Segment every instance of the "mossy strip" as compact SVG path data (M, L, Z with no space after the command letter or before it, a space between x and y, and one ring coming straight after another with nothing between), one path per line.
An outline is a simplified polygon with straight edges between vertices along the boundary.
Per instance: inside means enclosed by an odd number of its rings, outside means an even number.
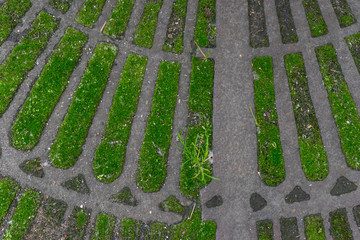
M306 15L312 37L318 37L327 34L328 31L327 26L324 20L318 3L317 0L302 0Z
M110 240L112 236L112 233L115 227L116 216L115 218L114 216L102 213L99 213L97 217L95 229L93 235L91 236L91 240L106 240L106 239Z
M195 30L195 40L201 48L202 47L215 47L216 45L216 29L215 25L216 19L216 0L200 0L199 3L197 15L197 20Z
M353 212L354 218L356 222L356 224L360 229L360 205L358 205L353 208Z
M167 224L159 222L154 222L150 224L148 233L145 237L146 240L157 240L161 239L165 240L170 238L169 235L169 231L170 227Z
M285 44L290 43L294 43L298 42L298 38L295 25L291 11L290 3L289 0L276 0L275 2L279 23L280 27L280 31L282 39L282 42Z
M250 42L250 46L253 48L268 47L269 45L269 38L267 33L266 22L265 14L264 9L264 0L248 0L248 14L249 20Z
M63 13L66 13L70 7L71 4L73 0L50 0L50 6L51 4L54 8Z
M64 202L60 200L49 197L45 202L45 218L46 216L48 222L52 221L51 222L51 223L57 226L60 226L62 221L64 217L64 215L68 205Z
M341 208L343 209L338 209L332 212L330 212L330 232L334 239L335 240L353 240L352 231L348 221L347 212L345 208Z
M304 220L305 229L306 239L309 240L326 240L323 223L323 220L321 214L313 214L315 215L310 215L305 217Z
M132 122L135 115L145 73L147 62L147 57L130 54L125 64L121 79L117 88L107 122L105 132L102 137L102 140L95 153L95 156L93 164L94 173L97 179L103 182L108 183L112 182L120 176L122 171L126 153L126 148L130 134Z
M353 169L360 170L360 158L359 154L360 144L360 121L357 109L342 73L341 67L337 60L337 56L335 50L332 45L329 44L316 48L316 53L325 87L328 93L328 96L334 119L337 126L342 149L345 155L348 166Z
M41 159L37 158L36 159L28 160L26 160L19 165L19 168L24 172L29 175L41 178L44 177L45 174L43 169L41 165Z
M43 11L39 13L27 34L21 39L19 43L6 58L0 66L0 116L2 115L11 101L19 86L25 78L28 71L29 71L34 67L37 58L46 46L49 39L57 28L58 24L54 17Z
M104 34L113 38L117 39L121 39L123 36L125 32L128 22L130 18L131 14L135 1L136 0L119 0L116 5L103 31Z
M346 41L350 51L353 57L354 61L359 73L360 73L360 32L357 33L346 38Z
M135 240L140 239L141 231L143 223L140 221L134 220L136 219L123 218L121 222L119 234L121 239L131 240Z
M292 102L296 123L302 165L306 178L311 181L320 181L325 179L328 174L329 168L326 153L323 144L320 130L316 116L315 111L310 94L307 77L302 55L301 53L296 53L294 54L289 54L285 56L285 64L289 85Z
M163 46L163 50L166 51L181 54L183 51L183 44L184 30L186 17L187 5L187 1L189 0L176 0L173 5L172 11L166 35L166 39L164 44Z
M331 0L331 3L333 7L338 20L341 28L343 28L349 26L353 24L357 21L354 15L351 10L351 9L346 0Z
M112 65L117 54L117 48L113 45L105 43L99 43L96 48L93 55L90 60L87 68L75 93L71 104L66 116L59 130L56 138L50 150L49 156L54 166L63 169L71 167L76 163L78 157L82 151L82 147L85 142L88 130L91 124L106 85L111 69Z
M137 175L137 182L141 189L146 192L154 192L160 190L164 181L165 181L167 170L167 163L168 151L171 143L174 112L176 104L181 64L174 62L170 62L164 61L160 63L158 76L152 104L151 108L151 112L149 116L143 144L141 150Z
M42 132L55 106L59 100L68 83L68 80L73 70L77 64L82 53L82 49L87 40L87 36L74 28L68 28L56 49L46 65L31 91L29 96L22 107L11 129L11 143L16 149L27 150L32 149L38 142Z
M188 127L185 142L186 147L191 151L195 151L194 146L200 149L199 153L206 153L209 149L211 152L212 134L212 120L213 100L214 68L215 62L211 59L204 60L193 57L192 60L192 67L190 79L188 106L189 113L188 118ZM207 185L211 181L212 169L210 162L206 158L209 156L200 156L201 161L199 161L184 153L182 163L180 174L180 189L185 196L196 199L199 195L199 190ZM208 176L199 176L201 168Z
M270 220L261 220L256 222L256 228L258 240L272 240L273 238L273 222Z
M160 203L159 208L163 211L169 212L167 211L178 213L182 213L186 210L185 209L183 206L175 196L171 195L164 201Z
M69 220L69 226L66 232L66 239L73 240L77 240L84 239L84 238L86 231L87 226L88 226L91 214L91 209L76 207L73 210L73 211Z
M18 23L19 23L21 18L28 10L32 5L31 1L29 0L8 0L1 6L0 11L0 46L4 42L14 29Z
M266 185L272 186L276 186L285 180L285 171L282 147L280 139L275 99L275 92L273 82L273 65L271 57L258 57L253 60L253 70L256 75L254 81L255 103L256 116L254 116L257 127L257 142L258 148L257 152L260 176L262 178Z
M3 236L3 239L22 239L26 233L38 210L42 201L42 195L38 192L31 189L26 189L22 195L16 208L13 216L10 221L11 222L6 232Z
M162 6L163 1L161 0L147 0L141 20L138 26L135 34L134 43L135 44L142 47L151 48L153 44L153 40L158 20L158 15Z
M95 25L94 24L98 19L101 14L102 10L103 7L106 1L107 0L86 0L82 6L75 19L76 21L85 26L91 28Z
M170 233L171 239L177 240L184 239L198 239L215 240L216 236L216 221L202 221L201 216L201 209L199 204L195 204L197 205L193 208L194 210L190 216L184 219L180 224L172 225L170 229Z
M3 178L0 183L0 224L2 223L3 219L7 214L9 208L19 188L20 187L18 183L13 180L9 178Z

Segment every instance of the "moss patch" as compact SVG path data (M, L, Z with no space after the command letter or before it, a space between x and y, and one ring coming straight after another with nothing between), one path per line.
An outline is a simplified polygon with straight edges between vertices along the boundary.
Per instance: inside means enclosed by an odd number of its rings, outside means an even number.
M349 224L347 216L347 212L345 208L341 208L343 209L338 209L332 212L330 212L330 220L329 220L331 225L330 228L330 232L334 239L337 240L351 240L353 239L352 235L352 231Z
M45 174L43 169L41 165L41 159L37 158L36 159L30 160L26 160L19 165L19 168L27 174L33 176L41 178L44 177Z
M13 180L9 178L3 178L0 183L0 225L2 222L4 217L6 216L10 206L19 188L20 187L18 183Z
M104 90L118 49L113 45L105 43L99 43L97 46L79 85L74 95L72 102L65 118L61 125L56 138L50 150L49 156L54 166L63 169L71 167L76 163L78 157L82 151L82 147L85 142L88 130L91 124Z
M360 32L346 38L346 41L348 45L350 51L352 55L359 73L360 73Z
M18 23L19 23L21 18L28 10L32 5L31 1L29 0L11 0L7 1L1 6L0 11L0 46L4 42L14 29Z
M308 81L302 55L300 52L295 54L290 54L285 56L285 64L290 90L292 102L296 123L302 166L307 179L311 181L320 181L325 179L328 174L329 167L328 166L328 162L324 146L322 141L321 134L309 90Z
M51 4L54 8L63 13L66 13L70 7L71 4L73 0L50 0L50 6Z
M26 233L38 210L42 201L42 195L39 193L31 189L26 189L22 195L16 208L13 217L11 218L11 222L6 232L3 236L3 240L14 239L22 239Z
M322 16L322 14L318 3L317 0L302 0L310 30L312 38L313 37L318 37L327 34L328 31L327 26Z
M216 0L200 0L197 15L197 21L195 29L195 40L201 48L202 47L215 47L216 43L216 29L215 25L216 17Z
M69 226L66 232L66 239L77 240L83 239L85 235L87 226L89 222L91 214L91 209L87 209L87 208L83 209L79 207L75 207L69 220Z
M271 57L260 57L253 60L253 71L255 72L256 76L254 80L255 104L256 114L257 134L258 150L257 152L260 175L265 183L270 186L276 186L285 180L285 171L282 148L280 140L275 99L275 94L273 82L273 66Z
M316 48L316 53L323 79L324 84L328 93L328 96L334 119L337 126L343 152L344 152L348 166L353 169L360 170L360 158L359 154L360 144L360 119L354 102L343 75L340 65L337 60L337 56L333 46L329 44Z
M29 71L34 67L37 58L46 46L48 41L56 29L58 25L57 21L49 14L43 11L39 13L27 34L21 39L19 43L6 58L0 67L0 116L2 115L11 101L19 86L25 78L28 71Z
M114 216L102 213L100 213L97 217L95 229L94 233L91 237L91 240L100 240L111 239L113 230L114 230L116 218Z
M262 220L256 222L256 228L258 240L272 240L273 238L273 222L270 220Z
M157 24L158 18L158 13L159 13L162 6L163 1L161 0L147 0L146 3L144 11L140 22L135 33L134 44L144 47L151 48L153 44L153 40Z
M95 153L95 156L93 164L94 173L97 179L103 182L108 183L112 182L120 176L122 171L126 153L126 148L130 134L133 119L137 109L138 102L142 87L143 79L145 73L147 62L147 57L130 54L125 64L121 79L117 89L109 115L105 131L102 137L102 140Z
M125 218L123 219L122 219L119 233L121 238L121 239L132 240L140 239L141 231L143 223L134 219L131 219Z
M81 174L79 174L79 175L71 179L66 181L62 184L61 185L67 189L75 191L79 193L86 194L90 194L90 190L86 182L85 176Z
M188 125L187 134L185 140L185 147L189 147L190 151L193 151L193 147L196 146L204 152L207 152L206 148L211 151L212 135L213 85L214 73L214 61L210 59L206 60L203 60L193 57L192 62L192 69L190 79L188 107L189 111L188 120ZM207 185L211 181L212 169L209 159L200 163L196 163L195 159L189 159L189 155L184 154L180 175L180 189L185 196L196 199L199 195L199 190ZM201 177L197 177L201 166L208 176Z
M183 206L175 196L171 195L166 200L161 203L160 202L159 208L163 211L169 212L167 211L178 213L183 213L185 210Z
M174 112L176 104L178 89L178 85L181 65L176 62L168 62L164 61L160 63L158 76L151 109L151 113L148 118L148 122L140 155L137 177L137 182L141 189L146 192L154 192L160 190L166 177L167 169L167 163L168 151L171 143Z
M264 9L264 0L248 0L248 10L249 22L250 42L250 46L254 48L267 47L269 46L269 38L267 32L266 25L266 21Z
M82 53L82 49L87 40L87 36L74 28L68 28L56 49L46 65L31 91L30 95L25 102L20 111L11 129L11 143L16 149L27 150L32 149L38 142L42 132L52 112L60 98L68 83L68 80L71 74L78 62Z
M356 21L356 19L351 10L346 0L331 0L331 3L333 7L338 20L341 28L343 28L351 25L355 23Z
M109 36L113 38L120 39L122 38L125 32L128 22L130 18L131 14L135 1L136 0L119 0L116 5L103 31L104 34Z
M173 5L172 12L168 26L165 42L163 46L163 50L166 51L181 54L183 51L183 41L185 22L186 18L187 4L187 0L176 0Z
M124 187L119 193L111 196L110 200L114 202L118 202L127 205L132 206L136 206L138 203L136 199L132 194L130 189L128 187Z
M76 21L85 26L91 28L95 25L94 24L98 19L101 14L102 10L103 7L106 1L107 0L86 0L82 6L75 19Z
M305 232L307 240L326 240L323 224L323 220L321 216L321 214L314 214L316 215L311 215L307 216L304 218Z

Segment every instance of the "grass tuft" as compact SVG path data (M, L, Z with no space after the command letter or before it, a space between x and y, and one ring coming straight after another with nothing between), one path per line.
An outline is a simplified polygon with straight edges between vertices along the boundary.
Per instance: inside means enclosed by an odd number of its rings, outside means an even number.
M169 212L167 211L178 213L182 213L186 210L185 209L183 206L175 196L171 195L164 201L160 203L159 208L163 211Z
M200 0L197 15L197 21L195 29L195 40L199 45L201 47L215 47L216 43L216 29L215 25L216 17L216 0Z
M95 229L94 233L91 237L91 240L100 240L111 239L112 233L115 227L116 216L115 218L114 216L102 213L99 213L97 217Z
M302 166L307 179L311 181L321 181L325 179L328 174L329 168L326 153L323 144L320 130L311 98L309 90L308 81L302 55L300 52L295 54L289 54L285 56L285 65L287 73L294 112L298 136Z
M15 197L16 193L20 187L18 183L13 180L9 178L5 178L1 180L0 185L0 225L2 222L4 217L5 217L12 202Z
M120 39L122 38L125 32L135 1L136 0L119 0L116 5L103 31L104 34L113 38Z
M134 43L135 44L142 47L151 48L153 44L153 40L157 24L158 18L158 13L159 13L162 6L163 1L161 0L147 0L146 3L144 11L140 22L138 26L135 34Z
M256 228L258 239L259 240L273 240L273 222L270 220L261 220L256 222Z
M102 140L97 149L93 164L94 173L97 179L103 182L109 183L120 177L125 159L127 142L130 136L132 121L135 115L140 94L147 63L147 57L130 54L125 64L121 79L117 89L109 115L106 127L106 130L102 137Z
M356 170L360 170L360 158L359 154L360 144L360 121L357 109L342 73L341 67L337 60L337 56L335 50L332 45L329 44L316 48L316 53L323 79L324 84L327 91L333 117L337 126L341 145L346 158L347 163L349 167Z
M331 3L333 7L338 20L341 28L343 28L349 26L353 24L357 21L351 10L351 9L346 0L331 0Z
M151 109L151 113L148 118L148 122L140 155L137 177L137 182L141 189L146 192L154 192L160 189L166 177L168 151L171 143L174 112L176 104L178 89L178 85L181 65L176 62L168 62L164 61L160 63L158 76Z
M91 28L95 25L94 24L98 19L101 14L102 10L103 7L106 1L107 0L86 0L82 6L75 19L76 21L85 26Z
M87 40L87 36L74 28L68 28L65 33L58 46L49 60L37 81L31 91L29 96L22 107L11 129L11 143L16 149L27 150L32 149L38 142L42 132L56 104L59 100L68 83L68 80L73 70L77 64L82 53L82 49Z
M313 214L315 215L310 215L305 217L304 221L306 238L308 240L326 240L323 224L323 220L321 216L321 214Z
M27 34L21 39L19 43L6 58L4 62L0 66L0 116L4 113L16 92L18 87L26 77L27 72L31 70L34 66L37 58L46 46L49 39L57 28L58 24L54 17L43 11L39 13Z
M322 16L322 14L318 3L317 0L302 0L303 4L305 10L308 23L310 28L311 36L314 37L318 37L327 34L328 31L327 26Z
M111 69L112 65L117 54L117 48L113 45L105 43L99 43L97 46L79 85L74 95L73 99L66 116L59 130L56 138L50 150L49 155L53 165L58 168L65 169L73 166L76 162L78 157L82 151L82 147L85 142L88 130L91 124L106 85Z
M279 133L276 107L275 98L275 94L273 82L273 65L271 57L260 57L253 60L253 71L255 72L256 76L254 80L256 118L258 123L257 128L258 156L258 160L260 176L267 185L272 186L276 186L285 180L285 171L282 148Z
M83 208L85 209L83 209L79 207L75 207L72 213L68 223L69 227L66 231L66 239L72 240L75 239L84 239L85 233L86 233L86 229L89 223L91 214L91 209Z

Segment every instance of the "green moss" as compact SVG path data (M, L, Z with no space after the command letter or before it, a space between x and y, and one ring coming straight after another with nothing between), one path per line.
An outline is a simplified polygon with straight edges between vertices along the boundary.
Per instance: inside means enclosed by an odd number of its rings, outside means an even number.
M104 34L109 36L113 38L120 39L122 38L125 32L128 22L130 18L131 14L135 1L136 0L119 0L116 5L103 31Z
M50 0L50 5L51 5L56 9L59 11L63 12L61 13L66 13L70 7L71 4L73 0Z
M168 151L171 143L174 112L176 104L178 89L178 85L181 65L176 62L168 62L164 61L160 63L158 76L151 109L151 113L148 118L148 122L140 155L137 177L137 182L141 189L146 192L153 192L159 190L165 180L167 171L167 163Z
M66 232L66 239L77 240L83 239L86 232L86 229L90 219L91 211L90 209L83 209L79 207L75 207L73 210L72 214L69 221L69 227Z
M330 228L331 235L333 236L334 240L351 240L353 239L352 235L352 231L349 224L347 216L347 212L345 208L341 208L343 209L339 209L332 212L330 212L330 220L329 220L331 225Z
M10 222L11 222L6 232L3 236L3 239L22 239L26 233L38 210L42 201L42 195L39 193L31 189L26 189L22 195L16 208L13 216Z
M143 223L134 219L123 218L121 222L120 231L119 231L121 239L126 240L136 240L140 238L141 231Z
M272 240L273 238L273 222L270 220L262 220L256 222L256 228L257 232L258 240Z
M137 201L133 195L132 195L131 191L128 187L124 187L119 193L111 196L110 200L114 202L118 202L123 204L131 206L135 206L137 205Z
M163 46L163 50L166 51L181 54L183 51L183 41L185 22L186 18L187 4L187 0L176 0L173 5L172 12L169 23L166 35L166 39L164 44Z
M96 48L93 55L83 76L78 88L75 93L72 102L65 118L59 130L56 138L50 150L49 156L54 166L63 169L71 167L76 163L78 157L82 151L82 147L85 142L88 130L91 124L109 76L113 62L117 53L117 49L114 45L103 43L99 43Z
M326 240L323 224L323 220L321 216L321 214L317 214L313 215L310 215L304 218L305 232L307 240Z
M153 44L153 40L157 24L158 18L158 14L162 6L163 1L161 0L147 0L146 3L144 11L140 22L135 33L134 44L144 47L151 48Z
M42 132L56 104L59 100L68 83L68 80L73 70L77 64L82 53L82 49L87 40L87 36L84 34L73 28L68 28L64 36L46 65L42 73L38 79L25 103L21 109L11 129L11 143L16 149L27 150L32 149L38 142Z
M195 29L195 40L201 48L202 47L215 47L216 43L216 29L215 25L216 17L216 0L200 0L197 15L197 21Z
M201 209L198 204L191 215L183 220L180 224L172 225L170 230L170 234L173 240L188 239L210 240L215 239L216 231L216 221L202 221L201 216Z
M331 3L334 9L335 13L337 17L341 28L343 28L351 25L355 23L356 21L356 19L351 10L351 9L346 0L331 0Z
M167 224L158 222L154 222L150 224L150 227L148 235L144 238L147 240L164 240L169 239L168 230L169 232L169 227Z
M137 109L137 107L147 63L147 57L130 54L125 64L121 79L117 89L109 115L106 127L106 132L102 135L102 140L97 149L93 164L94 173L98 180L106 183L110 183L119 177L122 171L126 153L126 147L130 134L132 122Z
M19 184L13 180L9 178L5 178L1 180L0 185L0 224L2 223L3 219L6 215L11 204L19 188Z
M41 178L44 177L44 171L41 165L41 159L37 158L36 159L28 160L26 160L19 165L19 168L27 174L33 176Z
M311 181L320 181L325 179L328 174L328 169L329 171L327 156L322 141L321 134L309 90L308 81L302 55L300 52L295 54L290 54L285 56L285 65L287 73L292 101L296 123L302 166L307 179Z
M337 55L332 45L325 45L315 49L323 79L324 84L328 93L328 96L334 119L337 126L343 152L344 152L348 166L353 169L360 170L360 158L359 154L360 144L360 121L356 106L352 98L346 82L342 73L341 67L337 60Z
M38 15L25 37L21 39L19 43L6 58L0 67L0 116L2 115L11 101L18 87L26 77L27 72L31 70L34 66L37 58L46 46L49 39L56 29L58 25L57 21L52 16L47 13L42 11Z
M28 10L32 5L31 1L29 0L8 0L1 6L0 11L0 46L4 42L14 29L19 22L21 18Z
M346 38L346 41L348 45L350 51L352 55L359 73L360 73L360 32Z
M187 135L184 143L188 146L197 146L204 151L208 146L211 151L212 133L212 113L213 105L212 101L213 97L214 62L212 59L203 60L193 57L192 62L192 68L190 80L188 106L189 111ZM197 198L199 194L199 190L207 185L211 180L210 176L203 179L196 177L199 172L199 166L204 168L211 177L212 171L209 161L203 162L202 166L194 163L194 159L188 159L189 155L183 154L183 163L181 167L180 178L180 189L185 196L192 198Z
M309 24L311 35L313 37L318 37L327 34L328 31L327 26L322 16L320 8L318 3L317 0L302 0L303 4L306 14L307 20Z
M175 196L171 195L166 200L161 203L160 202L159 208L163 211L168 211L178 213L182 213L186 210L184 208L179 201Z
M71 179L66 181L62 184L61 185L66 188L66 189L75 191L79 193L86 194L90 194L90 190L86 182L85 176L81 174L79 174L79 175Z
M114 231L116 218L114 216L102 213L100 213L97 217L96 223L95 230L94 234L91 236L91 240L103 240L107 239L110 240L112 235L113 229Z
M60 200L55 199L50 197L45 202L45 217L46 217L48 222L50 222L50 221L55 225L60 226L64 216L65 212L67 208L67 204L64 202Z
M107 0L86 0L82 6L75 19L76 21L85 26L91 28L95 25L94 24L98 19L101 14L102 10L103 7L106 1Z
M260 57L253 60L253 71L255 72L256 76L254 80L255 103L257 131L258 153L258 162L260 175L265 183L270 186L276 186L285 180L285 171L282 148L280 140L275 99L275 94L273 82L273 66L271 57Z

